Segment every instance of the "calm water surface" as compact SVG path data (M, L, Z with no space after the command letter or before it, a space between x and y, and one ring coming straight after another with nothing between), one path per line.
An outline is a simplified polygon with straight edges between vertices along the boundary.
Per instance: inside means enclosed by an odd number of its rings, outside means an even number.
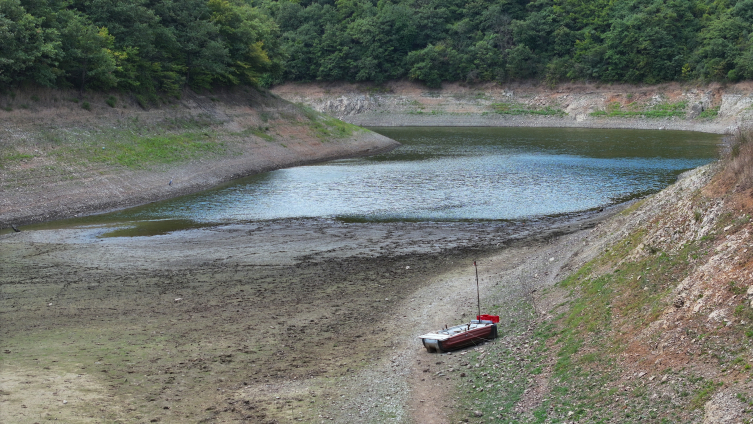
M239 180L230 185L198 194L111 214L108 219L119 221L172 220L172 225L224 223L287 218L330 218L361 221L400 221L515 220L594 209L658 191L675 181L680 173L707 163L715 158L720 136L701 133L672 131L514 128L393 128L372 129L403 143L401 147L387 154L366 158L333 161L324 164L283 169Z

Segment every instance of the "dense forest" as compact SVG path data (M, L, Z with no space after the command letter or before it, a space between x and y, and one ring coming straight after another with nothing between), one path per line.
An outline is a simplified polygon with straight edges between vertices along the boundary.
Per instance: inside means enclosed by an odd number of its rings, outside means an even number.
M377 83L406 77L436 88L443 81L479 82L484 81L540 80L550 84L570 80L639 83L691 80L698 81L734 81L753 78L753 0L366 0L0 0L0 84L7 86L26 84L99 90L120 89L153 96L158 93L177 94L185 84L195 88L244 84L264 86L285 81L368 81Z
M120 89L137 93L153 100L160 94L177 95L185 84L196 88L223 85L259 85L261 75L281 75L284 48L279 45L280 36L277 25L267 13L242 1L208 0L0 0L0 84L8 86L31 83L45 86L87 88L101 90Z

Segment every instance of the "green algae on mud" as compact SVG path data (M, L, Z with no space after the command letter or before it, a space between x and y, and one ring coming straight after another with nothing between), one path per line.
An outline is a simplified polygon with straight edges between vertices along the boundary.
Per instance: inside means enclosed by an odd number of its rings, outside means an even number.
M167 220L159 220L139 221L124 225L118 225L116 229L104 233L99 236L104 238L111 237L130 237L149 236L164 235L176 231L186 230L200 228L205 228L211 226L211 224L206 224L198 223L194 221L185 219L169 219Z

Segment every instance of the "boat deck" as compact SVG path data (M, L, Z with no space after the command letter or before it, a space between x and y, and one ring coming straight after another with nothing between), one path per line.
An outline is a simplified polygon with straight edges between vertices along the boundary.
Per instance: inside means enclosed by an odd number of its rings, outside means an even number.
M422 339L437 340L446 340L453 336L473 330L493 325L491 322L481 322L474 320L469 323L458 325L434 332L435 333L428 333L418 337Z

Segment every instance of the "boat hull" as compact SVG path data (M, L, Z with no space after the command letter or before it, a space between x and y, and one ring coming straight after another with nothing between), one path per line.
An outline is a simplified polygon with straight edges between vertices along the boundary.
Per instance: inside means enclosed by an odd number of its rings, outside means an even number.
M487 326L471 330L454 336L446 340L440 342L440 349L443 351L450 351L478 344L497 337L497 327L495 323Z
M470 346L479 344L497 337L497 324L490 324L481 327L470 329L443 339L436 337L422 337L423 346L430 352L446 352L459 349Z

